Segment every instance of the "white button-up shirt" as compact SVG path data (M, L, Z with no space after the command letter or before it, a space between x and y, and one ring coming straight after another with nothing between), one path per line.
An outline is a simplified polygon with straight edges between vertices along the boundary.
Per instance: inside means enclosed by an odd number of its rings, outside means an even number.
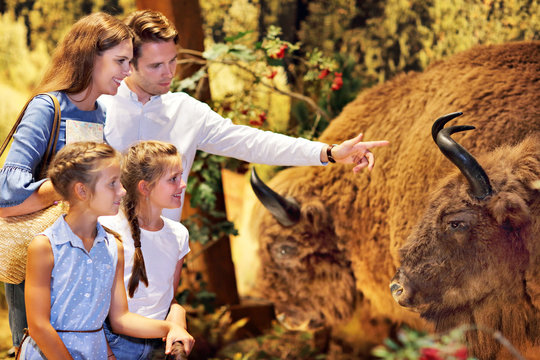
M325 144L301 138L295 138L242 125L234 125L230 119L224 118L210 109L208 105L193 98L182 92L169 93L153 96L145 105L138 101L137 96L123 81L116 96L102 95L99 100L105 105L107 113L104 134L107 142L118 150L123 151L139 140L159 140L174 144L182 155L184 171L183 178L186 183L197 149L213 154L232 157L249 162L285 166L304 166L321 165L320 152ZM181 209L171 212L163 212L166 216L176 220L180 219Z

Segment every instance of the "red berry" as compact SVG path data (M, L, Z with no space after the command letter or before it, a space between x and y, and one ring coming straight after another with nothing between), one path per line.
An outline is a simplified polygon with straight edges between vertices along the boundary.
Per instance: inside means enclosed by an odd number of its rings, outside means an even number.
M329 69L324 69L319 73L318 78L320 79L324 79L329 73L330 72Z
M463 347L459 349L454 353L454 357L455 357L459 360L466 360L468 357L468 352L466 347Z
M268 77L266 78L273 79L277 74L277 70L273 70L275 71L271 71L271 73L265 76Z
M343 85L343 81L342 77L338 76L340 77L335 77L331 86L331 89L334 91L336 91L340 89Z
M439 355L439 350L434 348L422 348L421 351L421 355L420 360L442 360L442 359Z

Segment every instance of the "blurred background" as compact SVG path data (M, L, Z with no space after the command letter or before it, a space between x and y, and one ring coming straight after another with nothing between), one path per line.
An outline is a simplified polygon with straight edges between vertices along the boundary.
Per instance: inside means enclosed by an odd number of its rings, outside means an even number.
M0 139L4 139L25 102L40 78L53 50L68 28L81 17L96 11L105 11L121 18L132 10L149 8L161 11L177 24L181 40L177 79L171 90L188 92L235 122L292 135L316 139L336 115L362 90L387 80L400 72L421 71L430 64L476 45L540 39L540 8L537 0L219 0L69 0L0 0ZM197 342L206 352L192 358L227 358L244 359L267 358L325 358L317 349L318 334L289 334L274 321L272 307L252 292L257 272L257 241L251 237L247 219L255 200L248 183L247 170L253 165L200 153L193 167L183 218L190 231L192 247L183 276L179 300L191 308L190 329L206 340ZM12 346L2 285L0 292L0 354ZM247 347L251 352L236 348L227 353L222 350L239 339L260 339ZM280 168L256 165L263 180L267 180ZM284 349L292 341L305 347L304 355L287 353ZM259 351L261 342L270 342L278 342Z

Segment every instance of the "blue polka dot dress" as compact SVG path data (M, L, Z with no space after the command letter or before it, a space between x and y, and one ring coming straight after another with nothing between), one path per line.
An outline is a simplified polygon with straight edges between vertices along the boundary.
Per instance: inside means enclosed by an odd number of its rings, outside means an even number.
M98 222L97 227L97 235L89 253L85 249L82 240L74 234L62 216L43 233L50 240L54 257L54 265L51 278L51 309L50 320L53 327L58 330L93 330L100 329L108 313L111 299L111 293L117 261L117 245L114 237L107 234ZM107 359L107 347L104 332L100 331L91 333L63 332L58 333L67 348L74 359ZM41 359L45 358L33 340L31 338L25 352L25 359Z

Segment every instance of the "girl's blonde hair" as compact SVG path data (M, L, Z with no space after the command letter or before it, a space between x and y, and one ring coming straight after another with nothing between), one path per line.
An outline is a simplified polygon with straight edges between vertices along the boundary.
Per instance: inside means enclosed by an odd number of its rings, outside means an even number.
M132 272L128 285L128 294L132 298L141 281L148 287L148 282L143 255L141 250L140 231L137 215L141 201L142 194L138 191L138 185L141 180L147 181L149 189L152 189L155 184L169 169L182 164L181 156L174 145L159 141L142 141L130 147L124 157L122 170L121 181L127 193L123 199L122 206L124 212L130 225L131 232L135 248Z
M57 91L63 91L69 94L79 93L87 88L91 84L95 58L123 41L128 39L133 41L134 33L128 26L118 19L106 13L98 12L82 18L74 24L54 51L51 62L47 69L43 78L34 93Z
M76 142L65 146L56 154L49 167L47 174L51 181L55 189L65 200L69 200L72 194L72 185L78 182L87 185L93 194L98 177L103 166L103 162L112 160L121 161L121 154L108 145L103 143L89 142Z

